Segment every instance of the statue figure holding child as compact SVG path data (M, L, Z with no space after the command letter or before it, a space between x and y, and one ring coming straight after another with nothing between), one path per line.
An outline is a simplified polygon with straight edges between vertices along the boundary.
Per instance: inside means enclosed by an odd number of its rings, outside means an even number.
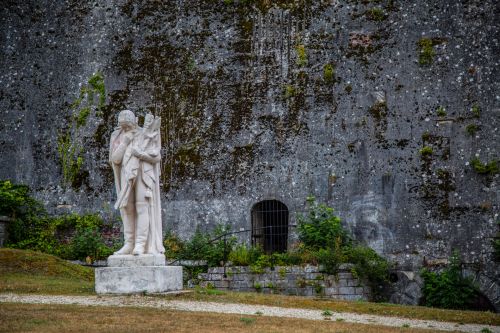
M137 119L132 111L124 110L119 113L118 120L119 127L111 134L109 161L113 170L117 195L115 208L120 210L124 233L124 246L114 254L118 255L132 254L137 255L146 254L162 254L165 250L162 243L162 231L160 193L159 185L161 149L160 132L160 126L161 118L148 114L145 117L143 129L137 125Z

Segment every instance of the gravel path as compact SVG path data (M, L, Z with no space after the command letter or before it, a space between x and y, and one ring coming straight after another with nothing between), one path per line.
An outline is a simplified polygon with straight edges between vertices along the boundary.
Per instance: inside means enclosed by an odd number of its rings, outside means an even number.
M192 301L168 300L153 296L68 296L32 295L0 294L0 303L5 302L40 304L61 304L105 306L141 307L160 308L184 311L205 312L251 315L259 314L263 316L267 316L297 318L313 320L326 320L322 310L318 310L276 307L272 306ZM500 326L495 326L472 324L461 324L428 320L409 319L394 317L348 313L332 312L332 316L326 316L333 321L342 320L346 322L355 323L401 327L406 324L413 328L423 328L447 331L470 332L480 332L487 327L492 332L500 333Z

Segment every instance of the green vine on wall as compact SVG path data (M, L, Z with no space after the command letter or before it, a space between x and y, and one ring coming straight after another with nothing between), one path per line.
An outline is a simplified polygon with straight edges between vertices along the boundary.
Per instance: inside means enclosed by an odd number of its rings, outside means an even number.
M58 143L58 151L62 166L63 179L66 184L73 184L74 181L79 173L83 163L82 149L80 145L77 144L73 141L69 132L66 133L59 136Z
M70 105L72 121L71 125L68 129L61 131L58 140L58 152L62 168L63 184L77 187L82 184L78 181L82 173L82 167L84 163L82 143L80 138L80 128L84 127L87 123L88 118L91 114L93 109L96 109L95 116L101 116L106 102L106 94L103 75L98 71L88 79L87 84L81 87L78 97Z

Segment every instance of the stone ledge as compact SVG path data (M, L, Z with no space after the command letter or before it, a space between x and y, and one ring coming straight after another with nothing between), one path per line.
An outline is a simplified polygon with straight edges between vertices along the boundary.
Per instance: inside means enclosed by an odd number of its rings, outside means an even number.
M141 255L112 255L108 257L107 262L107 267L132 267L155 266L165 266L165 256L162 254L145 254Z
M183 285L182 272L182 266L143 266L139 267L107 267L95 269L95 289L97 294L116 294L151 293L161 293L169 291L173 291L182 290Z

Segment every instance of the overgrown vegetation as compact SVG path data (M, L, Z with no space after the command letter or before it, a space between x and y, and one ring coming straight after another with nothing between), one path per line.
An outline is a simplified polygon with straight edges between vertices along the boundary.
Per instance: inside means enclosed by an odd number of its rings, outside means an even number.
M71 134L68 132L64 134L61 134L58 139L58 151L60 159L62 165L62 169L63 179L65 183L70 184L74 183L79 174L84 161L83 156L82 147L72 140Z
M339 217L335 216L333 208L329 207L324 204L318 204L313 197L308 198L309 210L308 215L298 215L298 235L303 247L301 250L322 265L325 273L334 274L338 271L340 264L347 263L353 264L352 272L354 276L366 281L372 287L372 291L376 300L380 299L378 292L384 284L388 283L388 277L389 263L372 249L363 245L355 243L342 225Z
M308 61L306 49L304 45L302 44L300 44L296 46L297 58L296 62L299 67L303 67L307 65L308 63Z
M440 117L445 117L447 115L446 110L443 106L439 106L436 110L437 115Z
M67 259L87 259L91 261L109 256L113 251L114 247L106 245L101 235L101 231L105 226L103 221L97 214L89 214L81 216L76 214L56 216L50 216L39 202L32 198L28 187L24 185L15 185L8 181L0 181L0 214L11 217L12 221L8 225L8 231L9 237L5 246L20 249L28 249L43 252Z
M438 42L430 38L421 38L418 42L417 44L419 48L419 64L422 66L430 65L433 63L435 55L434 45L438 44Z
M422 270L421 275L424 280L424 285L422 289L423 295L422 303L427 306L451 309L467 309L471 308L472 303L479 291L478 287L473 284L472 279L463 275L461 269L461 262L458 253L455 251L450 259L450 264L441 272L432 272L428 270Z
M81 184L81 178L85 176L82 171L82 167L84 163L83 152L83 145L79 136L80 128L86 126L88 118L91 114L94 108L97 116L101 115L105 105L106 99L106 95L103 75L99 71L90 77L86 85L81 88L78 96L70 106L72 117L71 125L66 130L61 130L58 140L58 152L61 164L63 180L64 184L72 186L77 189Z
M267 254L259 247L236 244L236 239L228 234L228 229L219 225L214 232L202 232L198 228L191 240L183 241L172 233L168 233L164 241L167 257L177 259L206 260L209 267L223 265L228 261L237 266L249 266L252 273L264 273L266 268L273 268L277 266L283 266L307 264L320 265L323 272L330 274L336 274L341 264L349 263L353 265L351 271L354 276L366 281L372 288L376 300L380 298L378 292L382 286L388 282L388 274L389 264L372 249L355 242L341 224L340 218L335 215L333 208L317 203L313 197L308 198L309 213L297 216L299 242L288 252Z
M297 88L296 88L292 85L288 84L284 86L283 95L285 99L288 99L292 97L296 96L297 92Z
M478 130L478 126L474 124L471 124L467 125L465 129L468 135L469 134L470 136L474 136Z
M489 175L494 175L498 173L499 169L498 160L493 160L489 162L485 163L483 163L478 159L480 158L474 157L470 162L471 165L476 172L480 174Z
M329 84L334 83L335 81L335 67L334 65L329 63L329 64L324 65L323 70L323 77L325 82Z
M471 113L472 112L474 117L479 118L480 116L481 111L479 105L475 104L474 104L471 109Z
M366 17L370 20L379 22L384 21L387 17L386 13L385 12L382 8L377 7L369 9L365 13Z
M203 231L198 227L190 240L184 241L171 232L167 232L164 239L164 245L166 250L165 255L169 258L181 260L202 260L206 261L209 267L220 266L224 264L228 259L230 253L236 245L236 238L233 236L225 236L229 231L227 227L219 224L212 232L207 232Z
M433 152L433 151L432 147L428 146L425 146L419 150L420 155L424 158L432 156Z

